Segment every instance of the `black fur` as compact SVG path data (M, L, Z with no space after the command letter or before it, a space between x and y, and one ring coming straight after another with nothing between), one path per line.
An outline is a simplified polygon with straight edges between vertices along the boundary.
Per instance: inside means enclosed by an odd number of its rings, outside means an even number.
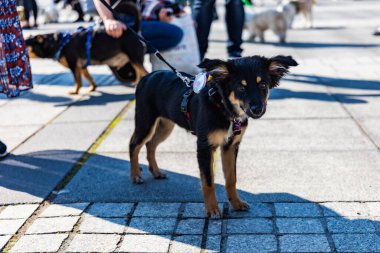
M199 66L212 75L212 79L208 82L206 87L198 94L194 94L188 106L190 114L190 126L185 116L181 111L180 107L183 95L188 89L172 71L156 71L144 77L137 86L136 95L135 131L130 143L130 151L131 157L136 146L141 144L146 138L154 123L158 117L166 118L188 131L193 131L197 137L197 154L200 171L204 176L209 186L212 182L212 172L211 163L213 151L218 147L209 141L209 135L217 130L229 131L232 120L239 118L242 122L242 128L246 127L248 123L247 117L260 118L265 112L269 89L277 86L280 79L287 73L288 67L298 65L290 56L277 56L270 59L258 56L253 56L227 61L206 59ZM234 140L227 136L226 141L221 145L224 150L228 150ZM234 105L230 99L232 91L239 102L238 106ZM210 97L209 92L210 88L217 89L216 94ZM240 141L234 144L236 159Z

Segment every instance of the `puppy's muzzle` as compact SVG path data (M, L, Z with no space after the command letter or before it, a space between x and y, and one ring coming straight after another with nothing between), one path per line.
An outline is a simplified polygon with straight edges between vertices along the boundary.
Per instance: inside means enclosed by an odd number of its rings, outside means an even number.
M257 119L261 117L262 117L262 116L265 112L266 111L266 107L264 106L251 106L247 111L247 115L252 118Z

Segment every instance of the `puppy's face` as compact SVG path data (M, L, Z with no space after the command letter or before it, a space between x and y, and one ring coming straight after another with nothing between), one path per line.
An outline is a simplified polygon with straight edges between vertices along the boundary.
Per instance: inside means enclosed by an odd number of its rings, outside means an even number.
M53 34L49 34L39 35L33 36L25 40L25 42L27 46L29 54L31 58L53 58L57 48L58 40L58 34L54 34L52 33Z
M269 90L279 85L280 79L287 73L290 66L298 66L297 62L290 56L277 56L272 58L268 58L257 56L240 58L226 62L219 60L212 60L206 59L198 66L209 71L223 91L226 98L227 96L235 111L240 117L247 116L255 119L259 118L265 113L267 102L269 95Z

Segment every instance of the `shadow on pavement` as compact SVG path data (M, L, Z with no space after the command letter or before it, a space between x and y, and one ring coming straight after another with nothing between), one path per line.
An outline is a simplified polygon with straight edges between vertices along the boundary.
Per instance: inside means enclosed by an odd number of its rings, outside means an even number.
M68 103L57 104L56 107L67 106L71 105L72 106L92 106L105 105L111 103L119 102L124 101L128 101L134 99L134 93L124 94L114 94L100 91L96 91L96 94L92 95L90 93L90 95L89 99L84 100L80 100L76 102L73 103L72 101Z
M147 202L151 201L166 202L202 202L199 178L179 173L181 168L176 172L168 171L168 180L155 180L147 173L147 166L143 164L143 172L146 182L142 185L133 185L129 179L129 170L130 164L128 160L98 154L94 154L73 179L68 184L56 199L55 203L92 202ZM78 151L64 150L51 150L16 156L12 155L0 162L0 186L17 192L21 192L44 199L84 153ZM379 238L376 234L376 226L380 228L380 222L372 220L365 216L351 219L345 217L321 203L320 208L315 206L318 210L319 214L312 216L314 221L318 223L323 230L315 233L323 235L327 232L337 239L334 246L351 251L350 247L360 246L363 252L376 252L379 248ZM255 194L244 191L239 191L242 199L252 202L264 202L270 204L274 202L313 203L308 200L285 192L275 193L265 193ZM257 214L250 217L263 217L271 224L275 223L278 227L279 217L303 217L303 213L290 207L287 211L289 215L276 213L276 220L271 216L260 214L260 209L250 211ZM157 228L145 223L136 223L136 227L128 226L132 229L137 229L146 234L154 233ZM223 185L217 184L216 189L219 201L226 201ZM224 216L224 221L231 216L235 219L245 219L243 213L232 212ZM308 226L309 219L297 219L301 226ZM164 232L159 236L165 237L170 236L174 231ZM283 232L276 231L280 238L285 234L295 232ZM115 223L126 223L118 219L114 219ZM286 226L286 229L292 230L292 226ZM352 234L359 234L359 237L352 237ZM197 243L187 243L199 247ZM101 218L111 222L112 219ZM275 233L272 229L268 234ZM303 212L310 212L307 208ZM293 245L296 249L298 245ZM172 238L176 241L177 237Z

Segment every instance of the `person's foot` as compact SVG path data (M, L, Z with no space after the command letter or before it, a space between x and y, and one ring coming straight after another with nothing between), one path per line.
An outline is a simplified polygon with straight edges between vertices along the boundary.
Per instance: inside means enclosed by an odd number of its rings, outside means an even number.
M378 36L380 36L380 27L379 27L374 31L373 35Z
M0 159L4 157L8 154L6 145L2 142L0 140Z
M241 52L235 51L234 52L230 52L228 55L229 60L230 59L234 59L242 57Z

